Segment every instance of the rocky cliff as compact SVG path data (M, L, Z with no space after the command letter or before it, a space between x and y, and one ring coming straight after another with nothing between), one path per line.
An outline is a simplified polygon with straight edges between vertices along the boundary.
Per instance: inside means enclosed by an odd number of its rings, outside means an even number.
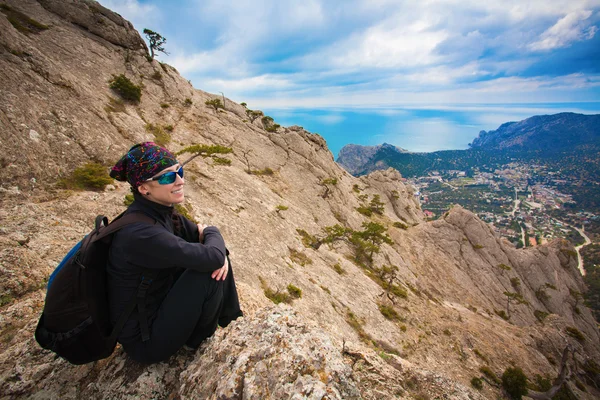
M349 172L354 175L365 173L365 167L369 166L369 171L386 169L390 166L383 161L370 166L370 163L376 154L381 151L385 151L398 154L407 153L407 150L385 143L375 146L365 146L353 144L345 145L340 151L336 162Z
M170 66L147 58L147 48L128 22L92 1L13 0L0 3L0 109L2 158L0 201L0 398L377 398L491 398L502 392L489 376L480 391L471 386L471 378L482 377L481 366L499 375L510 365L519 365L528 376L557 376L562 349L568 344L578 350L570 365L587 365L600 358L599 332L590 312L577 297L584 290L573 249L561 242L519 251L494 235L492 229L468 211L455 207L438 221L425 222L412 190L395 170L379 171L356 179L337 165L322 138L296 126L268 132L259 120L249 121L244 107L226 98L224 110L209 109L204 101L218 97L194 88ZM194 143L231 147L230 164L210 158L196 158L186 170L186 208L198 222L219 226L230 249L245 317L219 331L196 352L182 351L167 362L148 367L135 364L118 349L110 358L85 366L74 367L38 347L31 336L43 304L45 280L62 257L90 228L98 212L113 216L123 210L128 186L117 182L100 192L60 190L56 183L90 159L108 167L134 143L159 137L170 142L167 146L176 151ZM143 88L139 104L124 102L108 87L110 78L122 74ZM596 397L593 370L578 368L568 386L581 398ZM273 306L268 291L284 293L289 283L301 289L303 295L286 306ZM367 234L371 226L382 226L387 235L361 242L349 240L350 232Z

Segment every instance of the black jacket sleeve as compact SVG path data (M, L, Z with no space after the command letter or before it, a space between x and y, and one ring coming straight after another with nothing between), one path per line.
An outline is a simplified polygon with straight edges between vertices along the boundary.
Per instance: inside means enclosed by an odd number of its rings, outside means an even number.
M206 272L210 272L222 267L226 258L225 243L218 229L212 225L204 229L204 243L192 243L171 233L157 225L151 226L144 224L133 224L127 227L128 249L126 256L129 262L149 268L166 268L179 267Z

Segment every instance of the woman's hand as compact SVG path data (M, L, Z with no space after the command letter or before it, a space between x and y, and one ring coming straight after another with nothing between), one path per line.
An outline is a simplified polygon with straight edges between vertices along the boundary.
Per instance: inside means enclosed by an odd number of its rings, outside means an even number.
M197 224L199 232L199 243L203 243L204 239L204 230L207 226L208 225L201 224Z
M220 268L212 272L211 277L217 281L222 280L224 281L226 279L228 272L228 260L226 256L224 265Z

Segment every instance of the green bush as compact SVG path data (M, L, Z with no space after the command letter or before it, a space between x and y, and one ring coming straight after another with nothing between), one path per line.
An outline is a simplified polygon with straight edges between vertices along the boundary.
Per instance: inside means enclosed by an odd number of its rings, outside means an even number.
M276 210L276 211L280 212L278 211L284 211L288 210L288 207L284 205L277 205Z
M490 368L486 366L482 366L479 370L493 382L500 385L501 381L497 376Z
M290 259L294 262L302 266L309 265L307 264L312 264L312 260L307 256L303 253L296 250L292 248L289 248L290 255Z
M302 296L302 290L294 285L293 284L289 284L287 287L287 290L291 297L295 299L301 298Z
M70 178L64 178L58 181L58 185L63 188L73 190L93 190L97 191L102 190L109 184L113 183L113 179L108 175L107 168L98 163L90 162L75 169Z
M205 101L205 105L214 108L215 111L218 111L218 109L223 109L224 107L224 106L220 99L216 98L218 99L214 99Z
M232 164L231 160L225 158L217 157L212 157L213 163L215 165L228 166Z
M192 105L193 103L193 102L190 98L186 98L184 101L184 106L188 107Z
M401 317L396 311L393 307L383 304L379 304L378 306L379 310L383 316L387 319L391 321L401 321L402 319Z
M337 178L326 178L321 181L321 185L337 185L338 181Z
M332 268L334 269L334 271L340 275L342 275L346 273L346 272L343 267L342 267L340 263L335 263Z
M397 221L398 222L394 222L393 225L394 227L405 230L408 229L408 225L405 224L405 223Z
M575 327L567 326L565 330L568 335L574 338L580 342L584 342L586 339L584 335L576 328Z
M512 399L520 400L522 396L528 394L527 385L527 378L520 367L508 367L504 372L502 376L502 386Z
M126 194L124 199L123 204L127 207L133 203L134 201L134 197L132 193L128 193L130 194Z
M266 297L276 304L282 303L291 304L293 301L292 297L287 293L283 292L279 292L279 290L275 291L268 286L266 282L263 278L259 276L259 279L264 293Z
M474 388L478 390L482 390L483 388L483 383L482 379L477 377L473 377L471 380L471 384Z
M270 176L274 175L274 171L270 168L266 167L268 168L266 168L262 170L252 170L251 169L250 174L254 175L263 176Z
M109 87L118 94L125 100L131 101L137 103L141 100L141 87L131 82L125 75L121 74L117 76L113 75L112 79L109 82Z
M160 103L160 107L164 109L168 108L171 106L167 103Z
M543 323L544 319L550 314L548 313L540 310L536 310L534 311L534 315L538 320L538 321Z

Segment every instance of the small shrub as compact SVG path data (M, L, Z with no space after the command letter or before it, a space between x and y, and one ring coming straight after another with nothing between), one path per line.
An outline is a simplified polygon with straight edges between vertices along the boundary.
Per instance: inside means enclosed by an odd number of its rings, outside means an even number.
M155 71L151 76L152 79L157 80L162 80L162 75L159 71Z
M473 248L476 249L481 249L485 246L479 244L475 244L474 246L473 244Z
M494 310L495 313L503 319L508 321L510 319L504 310Z
M275 291L268 286L265 280L261 277L259 277L263 291L266 297L276 304L282 303L291 304L293 301L292 297L287 293L283 292L279 292L279 290Z
M123 100L119 99L116 99L112 97L109 97L109 102L104 108L107 113L114 112L125 112L125 106Z
M514 277L510 279L510 282L513 288L516 289L519 287L520 287L521 283L520 279L518 277Z
M19 11L13 9L7 5L3 4L0 4L0 11L6 15L7 19L15 29L22 33L27 34L31 33L36 34L40 33L42 31L49 29L49 27L29 17L25 14Z
M190 98L186 98L184 101L184 106L188 107L192 105L193 103L193 102Z
M451 331L447 328L445 329L444 329L443 333L448 336L451 336L452 335Z
M294 262L302 266L309 265L307 264L312 264L312 260L307 256L303 253L291 248L289 248L290 254L290 259Z
M170 107L171 106L167 103L160 103L160 107L164 109L166 109Z
M400 329L402 332L406 332L407 331L407 327L404 325L402 325L401 324Z
M567 326L566 329L565 328L567 334L580 342L584 342L586 339L584 335L576 328L575 327Z
M538 321L542 323L549 314L550 313L539 310L536 310L534 311L534 315L538 320Z
M333 270L340 275L342 275L346 273L346 272L343 268L340 263L337 263L332 266Z
M393 225L394 227L405 230L408 229L408 225L405 224L405 223L397 221L398 222L394 222Z
M391 194L393 199L398 199L400 198L399 193L397 190L392 190Z
M262 170L252 170L251 169L250 174L254 175L263 176L270 176L274 175L274 171L270 168L266 167L268 168L266 168Z
M109 82L109 87L118 94L125 100L131 101L139 104L141 97L141 87L131 82L125 75L121 74L117 76L113 75L112 79Z
M358 184L354 184L352 190L356 193L360 193L361 191L361 190Z
M247 107L247 103L243 102L239 104L241 105L241 106L245 108Z
M387 319L391 321L401 321L402 319L401 317L396 311L393 307L383 304L379 304L378 306L379 310L383 316Z
M361 206L355 209L361 214L368 217L371 217L373 213L370 209L370 208L363 206Z
M217 98L215 99L205 101L205 105L214 108L215 112L219 110L220 109L224 108L224 106L220 99Z
M330 292L329 288L326 287L322 285L320 286L322 290L323 290L327 293L331 295L331 290Z
M287 287L288 292L292 298L297 299L302 297L302 290L294 285L293 284L289 284Z
M288 210L288 207L284 205L277 205L276 209L279 213L279 211L284 211Z
M508 367L504 372L502 376L502 385L505 390L513 399L520 400L522 396L528 394L527 385L527 378L520 367Z
M66 189L77 190L93 190L98 191L103 190L109 184L113 182L113 179L109 176L106 168L98 163L90 162L75 169L70 178L64 178L59 181L59 186Z
M2 294L0 297L0 307L1 307L12 302L15 299L9 294Z
M175 204L174 208L176 212L185 217L191 221L197 224L198 223L192 215L190 211L191 211L191 205L184 206L181 204Z
M123 202L124 206L128 207L130 205L134 202L134 197L132 193L128 193L130 194L126 194Z
M175 129L174 128L173 126L169 124L170 125L166 125L164 128L166 131L171 132Z
M511 267L505 264L502 263L497 266L497 267L501 269L503 271L508 271L512 269Z
M493 382L500 385L501 381L497 376L490 368L486 366L482 366L479 370Z
M489 363L489 361L487 357L481 353L478 349L474 349L473 351L476 356L487 363Z
M483 383L482 379L477 377L473 377L471 380L471 384L474 388L478 390L482 390L483 388Z
M301 236L303 245L308 248L318 248L319 242L319 241L316 237L301 229L296 229L297 233Z
M149 123L145 125L146 131L154 135L154 142L160 146L166 147L171 141L171 136L167 133L165 131L162 127Z
M338 181L337 178L326 178L321 181L321 185L337 185Z

